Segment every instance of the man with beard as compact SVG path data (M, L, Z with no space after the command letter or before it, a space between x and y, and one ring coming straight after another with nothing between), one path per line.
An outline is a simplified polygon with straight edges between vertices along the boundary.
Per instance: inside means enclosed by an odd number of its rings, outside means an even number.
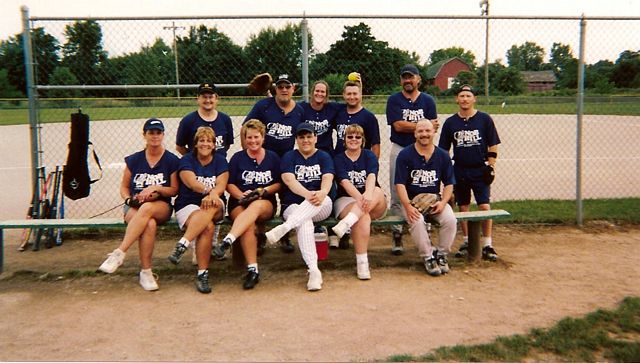
M428 120L424 119L417 122L414 134L416 139L415 143L401 150L398 155L395 171L395 188L399 199L402 205L404 217L408 224L412 240L418 248L420 256L424 262L427 273L432 276L438 276L449 272L447 256L453 243L456 233L456 218L452 209L448 202L452 195L455 180L452 163L448 153L444 150L434 145L433 140L435 133L435 126ZM411 204L412 198L421 193L439 194L441 197L429 210L422 213ZM438 245L434 249L427 228L425 218L435 221L440 227ZM441 193L441 183L443 187Z
M390 133L391 149L389 156L391 204L390 210L393 215L402 215L401 206L397 195L393 187L396 161L398 154L403 148L413 144L415 140L414 135L417 121L424 119L430 120L434 126L434 132L437 132L439 126L435 100L429 95L418 90L421 80L419 71L415 65L407 64L401 68L400 77L402 91L392 94L388 99L386 109L387 122L391 127ZM402 241L402 225L393 225L392 254L400 255L404 252Z

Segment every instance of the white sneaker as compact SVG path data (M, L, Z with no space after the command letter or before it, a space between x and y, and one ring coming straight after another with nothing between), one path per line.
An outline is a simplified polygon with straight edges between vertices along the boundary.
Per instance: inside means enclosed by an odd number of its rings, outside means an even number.
M284 235L288 233L289 229L283 224L281 224L273 228L265 234L267 239L268 244L272 246L276 244Z
M371 279L370 271L368 262L363 262L365 263L357 263L357 275L360 280L367 280Z
M309 275L309 279L307 285L307 286L308 291L314 291L321 290L323 281L322 279L322 275L320 270L308 270Z
M349 230L349 226L347 224L344 220L341 220L339 223L332 227L332 230L335 232L338 237L338 238L342 238L348 231Z
M333 249L335 249L339 248L339 244L340 238L335 235L330 235L329 238L329 247Z
M159 289L159 287L157 283L157 278L155 274L153 274L151 270L141 270L139 276L139 280L140 284L144 290L149 291L154 291Z
M112 273L116 271L118 267L122 265L125 257L127 254L119 249L115 249L112 253L108 254L108 258L100 265L99 270L105 273Z

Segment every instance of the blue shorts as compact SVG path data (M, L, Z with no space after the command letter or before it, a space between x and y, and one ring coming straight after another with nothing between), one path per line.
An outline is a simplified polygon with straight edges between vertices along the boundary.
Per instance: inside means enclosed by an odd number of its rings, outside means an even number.
M457 205L469 205L471 200L471 194L472 190L477 204L490 204L490 185L487 185L483 180L483 167L471 168L454 167L456 183L454 187L455 200Z

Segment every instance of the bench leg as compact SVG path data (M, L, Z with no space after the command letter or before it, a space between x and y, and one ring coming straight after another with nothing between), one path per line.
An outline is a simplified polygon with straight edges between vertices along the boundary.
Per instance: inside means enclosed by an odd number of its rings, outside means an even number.
M4 251L4 244L3 233L3 229L0 229L0 275L3 271L3 267Z
M469 221L468 224L469 239L468 242L468 262L478 262L481 258L481 254L482 246L480 246L480 239L482 227L482 221Z

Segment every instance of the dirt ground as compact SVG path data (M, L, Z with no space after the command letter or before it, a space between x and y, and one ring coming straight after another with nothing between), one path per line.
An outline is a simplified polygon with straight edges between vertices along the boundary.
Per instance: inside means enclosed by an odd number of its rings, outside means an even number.
M406 254L399 258L389 254L389 233L379 233L372 239L370 255L372 281L359 281L356 277L353 250L331 250L328 260L320 262L325 284L320 292L306 292L306 273L299 255L286 255L278 250L268 250L260 262L262 280L254 290L244 291L241 286L243 271L233 268L231 260L212 263L213 294L199 294L193 285L194 269L187 257L175 268L166 259L175 241L174 236L162 234L154 258L155 271L159 276L160 291L144 292L137 283L137 249L131 249L123 266L113 276L93 273L109 251L116 247L118 237L88 236L83 239L68 240L61 246L49 250L17 252L16 231L8 232L5 241L5 270L0 279L0 361L23 361L61 360L102 361L361 361L386 358L395 354L423 354L439 346L490 342L494 337L528 332L533 327L547 327L566 316L579 316L599 308L612 308L625 296L640 296L640 227L594 223L583 228L538 226L534 227L497 226L494 241L502 260L496 263L484 262L475 265L453 260L451 274L436 278L427 276L414 248L405 235Z

